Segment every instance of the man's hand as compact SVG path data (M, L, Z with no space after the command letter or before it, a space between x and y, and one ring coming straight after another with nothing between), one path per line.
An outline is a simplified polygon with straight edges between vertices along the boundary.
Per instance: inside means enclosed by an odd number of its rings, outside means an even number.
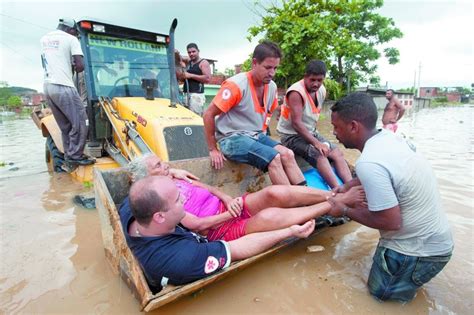
M347 190L345 185L343 184L341 185L340 185L336 187L335 187L331 190L334 194L345 193Z
M328 214L337 217L344 215L344 208L350 208L348 207L359 209L364 208L362 209L367 209L367 203L365 193L362 186L358 185L360 186L355 186L351 188L345 193L341 193L329 198L328 201L332 207Z
M192 180L199 180L199 178L193 174L185 170L179 169L170 168L169 171L169 176L170 174L173 178L178 179L184 180L190 183L192 183Z
M242 197L239 197L232 199L228 202L226 202L226 207L229 213L234 217L238 217L240 216L243 209L243 201Z
M326 145L324 143L318 142L312 145L322 154L320 155L322 155L326 157L328 156L330 152L330 148Z
M214 149L210 151L211 164L214 168L218 170L222 168L226 159L224 155L217 149Z
M289 227L290 230L293 237L304 238L306 238L314 231L315 227L315 219L308 221L302 225L294 225Z

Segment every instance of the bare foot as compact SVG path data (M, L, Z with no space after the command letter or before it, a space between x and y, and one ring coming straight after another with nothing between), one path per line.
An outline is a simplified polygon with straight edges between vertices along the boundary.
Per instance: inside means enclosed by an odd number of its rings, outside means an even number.
M335 196L334 199L338 200L347 206L353 208L358 208L365 207L366 209L367 205L366 196L362 186L360 184L359 186L355 186L351 188L346 192Z
M294 237L302 238L306 238L314 231L315 227L315 220L313 219L301 225L294 225L290 227L291 232Z

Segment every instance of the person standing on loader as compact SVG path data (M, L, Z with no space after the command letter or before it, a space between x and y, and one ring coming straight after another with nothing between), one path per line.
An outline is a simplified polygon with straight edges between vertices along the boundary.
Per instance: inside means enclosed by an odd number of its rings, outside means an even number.
M185 80L184 83L183 90L187 95L187 104L192 111L201 116L202 116L205 102L206 101L204 93L204 84L210 83L211 75L211 70L209 62L207 60L200 57L198 46L194 43L187 44L188 57L181 58L187 65L184 75Z
M76 22L71 19L64 18L59 20L58 29L43 36L40 41L42 50L42 64L44 71L44 91L48 104L61 131L65 158L66 163L72 166L93 164L95 160L88 157L83 154L87 136L86 112L80 96L73 82L73 70L78 73L84 71L83 54L77 36Z

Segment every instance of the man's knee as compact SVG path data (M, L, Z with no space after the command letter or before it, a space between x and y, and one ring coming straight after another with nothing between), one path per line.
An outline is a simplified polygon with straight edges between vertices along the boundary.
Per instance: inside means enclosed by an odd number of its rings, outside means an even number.
M277 154L269 164L268 166L268 170L279 170L283 168L282 164L281 155L282 154Z
M342 151L338 148L334 148L330 153L330 157L334 160L344 160L344 157Z
M412 279L413 270L416 263L416 259L410 259L406 261L403 254L400 254L394 251L387 253L387 250L379 247L375 252L372 266L370 272L367 285L370 294L379 301L394 300L402 302L409 302L415 297L417 290L420 286L413 282Z
M284 163L288 161L293 161L295 160L295 156L293 151L292 150L285 147L283 147L279 150L281 157L281 158Z

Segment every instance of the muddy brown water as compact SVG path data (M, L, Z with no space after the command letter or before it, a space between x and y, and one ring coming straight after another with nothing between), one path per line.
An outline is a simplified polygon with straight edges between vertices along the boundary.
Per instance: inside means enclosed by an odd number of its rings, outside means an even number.
M198 292L161 308L155 313L170 314L180 313L193 314L343 314L471 314L473 306L474 270L473 230L474 214L473 194L474 128L474 105L425 110L410 114L402 120L399 130L410 138L430 161L437 176L444 206L453 229L455 248L453 258L442 273L422 289L410 304L378 303L368 295L365 285L373 253L378 237L378 232L353 222L327 230L284 250ZM0 123L0 163L7 162L0 170L0 314L139 314L139 305L122 280L112 273L105 260L97 210L88 210L72 204L72 197L77 194L92 194L91 188L84 187L63 174L49 175L44 164L44 139L30 120L15 120ZM322 245L326 250L316 253L306 253L306 246ZM331 129L326 118L320 127L326 135ZM350 160L354 160L358 153L346 152Z

